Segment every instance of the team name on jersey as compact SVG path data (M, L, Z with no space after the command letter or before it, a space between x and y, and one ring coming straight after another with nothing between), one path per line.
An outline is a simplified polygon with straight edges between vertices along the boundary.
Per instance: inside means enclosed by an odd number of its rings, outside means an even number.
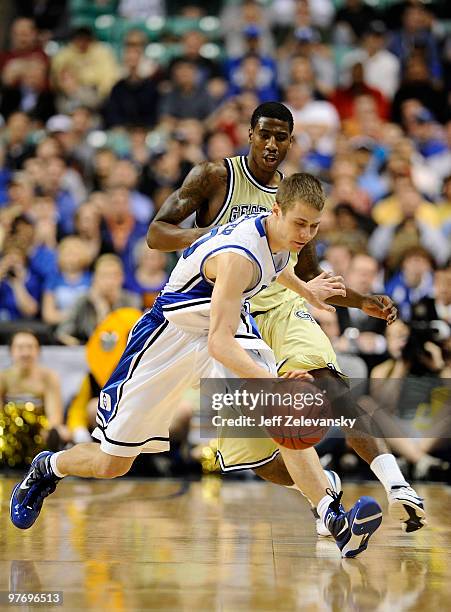
M244 215L248 215L259 214L264 212L268 212L268 208L262 205L251 204L247 204L241 205L235 205L231 207L230 212L229 223Z

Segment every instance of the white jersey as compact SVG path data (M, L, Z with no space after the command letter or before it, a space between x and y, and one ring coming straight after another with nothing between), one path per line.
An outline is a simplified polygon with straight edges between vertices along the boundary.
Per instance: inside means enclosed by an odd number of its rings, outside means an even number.
M251 285L243 294L241 318L235 337L256 364L276 376L277 370L273 352L261 338L257 328L247 308L247 300L275 280L288 264L290 252L271 253L267 238L265 221L269 214L240 217L234 222L213 229L186 249L173 271L168 282L151 309L140 318L131 331L126 348L117 366L101 392L96 418L97 426L92 436L100 441L103 452L116 456L131 457L143 452L158 452L169 450L169 428L186 389L199 385L200 378L232 378L236 376L209 355L207 334L209 327L211 298L214 284L205 277L204 268L206 261L219 253L232 252L245 257L253 263L255 274Z
M260 334L248 311L247 301L275 281L289 262L290 252L271 253L266 232L266 219L271 213L262 214L242 216L235 221L213 229L207 234L196 241L183 252L166 285L155 302L154 309L160 312L167 319L183 329L203 333L208 332L211 299L214 283L205 277L204 270L207 260L220 253L233 252L247 258L254 265L254 277L250 287L243 293L241 323L236 335L237 339L260 338Z

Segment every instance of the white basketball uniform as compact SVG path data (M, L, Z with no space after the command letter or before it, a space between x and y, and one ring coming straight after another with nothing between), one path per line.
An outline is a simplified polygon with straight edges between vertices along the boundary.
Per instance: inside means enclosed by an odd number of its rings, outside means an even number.
M244 349L248 350L255 362L277 375L273 352L263 340L249 312L247 300L275 281L289 262L289 252L271 253L266 233L265 221L269 213L239 217L236 221L212 229L210 233L200 238L185 250L153 307L140 318L130 333L127 346L116 368L101 392L96 419L97 426L92 436L100 441L102 451L112 455L130 457L146 452L161 452L169 449L169 426L185 390L199 384L199 378L235 376L209 355L207 345L210 316L211 298L214 284L205 277L204 270L207 260L226 252L235 253L249 260L254 266L253 284L243 294L240 322L235 337Z

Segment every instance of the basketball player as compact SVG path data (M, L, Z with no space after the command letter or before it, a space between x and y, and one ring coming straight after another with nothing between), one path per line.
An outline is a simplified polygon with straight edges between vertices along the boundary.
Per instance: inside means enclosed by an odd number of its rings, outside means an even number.
M275 379L277 371L273 352L262 340L248 311L247 300L278 278L283 285L305 297L319 307L329 309L323 300L337 293L344 293L343 285L336 277L316 279L307 284L297 278L289 266L290 252L301 247L303 231L299 224L300 217L316 227L325 201L320 182L310 175L298 174L286 179L280 184L278 200L271 213L241 217L219 229L215 228L184 251L168 282L151 310L145 313L132 330L127 347L116 369L101 392L97 417L98 426L93 435L100 443L79 444L69 450L56 453L45 451L36 456L25 478L15 486L11 498L11 519L14 525L23 529L31 527L40 513L44 498L54 491L60 479L68 475L84 477L111 478L125 474L130 468L136 456L142 452L160 452L168 449L171 420L184 391L204 377L228 377ZM343 556L352 557L366 549L369 538L380 525L383 516L377 502L369 497L361 497L348 513L340 504L340 495L329 489L315 501L321 517L335 538Z
M282 103L268 102L257 107L252 115L249 133L250 149L248 155L226 159L221 162L204 162L193 168L178 191L173 193L162 206L149 228L148 243L150 247L166 251L181 250L214 226L232 221L243 214L258 212L271 209L282 175L277 168L283 161L292 142L293 118L290 112ZM309 313L304 300L276 282L252 300L252 311L263 338L275 352L280 374L293 369L305 369L332 386L342 405L347 401L343 388L345 384L338 373L339 367L330 341ZM323 491L327 481L314 449L284 455L283 461L276 445L269 439L220 438L218 456L223 472L252 468L260 477L278 484L293 487L293 480L303 483L303 492L316 486ZM394 457L382 440L354 433L349 429L346 433L348 442L369 465L386 490L391 516L400 521L403 531L413 531L425 525L425 515L422 501L405 480ZM360 308L368 315L384 319L390 324L396 317L396 310L390 298L382 295L364 296L348 288L345 296L336 296L328 302L340 306ZM321 273L312 240L318 228L302 221L302 238L296 272L302 279L309 280ZM196 229L176 227L192 213L196 213ZM319 535L328 535L323 526L317 521Z

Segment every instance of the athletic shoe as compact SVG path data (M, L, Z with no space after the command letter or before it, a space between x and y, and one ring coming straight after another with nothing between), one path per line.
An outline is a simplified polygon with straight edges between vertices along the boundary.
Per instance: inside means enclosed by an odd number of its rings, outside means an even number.
M329 530L324 524L317 512L316 508L312 508L312 512L315 518L316 522L316 529L318 537L331 537L331 534ZM331 470L326 469L324 472L330 483L331 489L338 494L341 489L341 480L337 473Z
M44 499L55 490L58 483L61 479L56 477L50 467L50 457L54 454L49 451L44 451L35 456L32 462L29 470L23 480L16 485L12 491L10 505L10 517L12 522L17 528L24 529L28 529L34 524L40 513Z
M327 492L333 499L326 512L325 519L325 524L333 535L343 557L350 558L357 556L367 548L369 538L378 528L382 521L382 512L380 507L373 498L366 496L359 498L356 503L350 511L346 512L340 504L342 493L337 494L328 488Z
M427 524L423 503L423 499L417 495L413 488L408 485L393 485L388 495L389 509L389 513L392 518L401 522L403 531L408 533L420 529Z

